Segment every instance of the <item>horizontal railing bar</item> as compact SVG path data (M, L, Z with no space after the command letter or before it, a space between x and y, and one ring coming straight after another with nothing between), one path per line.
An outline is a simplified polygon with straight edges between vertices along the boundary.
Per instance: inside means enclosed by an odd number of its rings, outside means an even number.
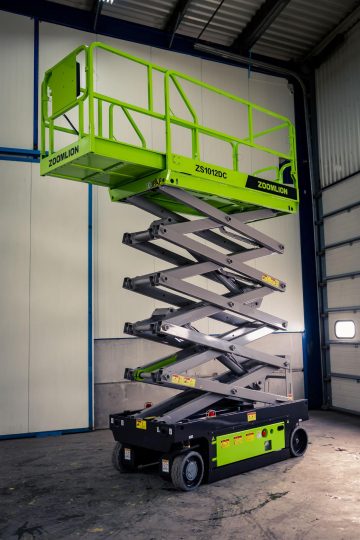
M228 98L236 102L240 103L265 114L269 116L277 118L282 120L287 124L291 125L290 120L286 117L273 112L253 103L249 101L234 95L228 92L198 80L192 77L185 74L170 70L167 70L166 73L169 77L175 76L181 79L186 80L201 87L218 94Z
M70 134L77 135L78 137L79 133L72 129L60 126L58 126L54 125L53 128L54 130Z
M269 128L260 132L253 134L252 136L253 140L254 138L258 138L267 134L269 134L273 132L278 131L282 129L288 128L290 126L286 123L282 123L284 124L281 124L272 128Z
M283 157L285 159L293 159L290 155L275 151L267 147L248 142L244 139L240 139L233 136L230 136L222 132L209 128L199 125L193 123L175 116L170 116L170 121L175 124L184 127L191 129L197 129L199 132L218 139L231 143L236 142L240 144L261 150L272 155L275 155L279 157Z
M158 119L165 120L165 114L158 113L135 105L112 98L96 92L94 92L94 98L123 108L123 107L130 110L153 117Z
M122 57L144 66L149 67L163 73L167 73L168 69L157 65L137 57L114 48L101 42L92 42L88 48L92 51L93 49L98 48L105 50L114 54L120 57Z

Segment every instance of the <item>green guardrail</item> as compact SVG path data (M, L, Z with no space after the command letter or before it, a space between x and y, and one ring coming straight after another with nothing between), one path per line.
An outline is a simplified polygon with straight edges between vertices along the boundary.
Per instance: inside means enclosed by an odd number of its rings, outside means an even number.
M99 153L94 141L101 141L103 150L105 143L123 143L115 134L115 113L119 108L127 119L129 126L137 136L138 144L124 143L132 156L126 159L142 166L137 169L133 168L128 171L128 182L131 175L137 180L158 170L174 170L176 163L184 163L184 173L189 174L186 159L201 162L201 134L231 146L232 164L230 171L240 174L239 149L245 146L275 157L279 164L265 167L246 173L262 179L271 173L273 182L291 184L297 193L298 181L297 172L295 130L291 121L285 117L239 97L182 73L164 68L96 41L89 46L80 46L45 73L41 91L42 109L41 139L42 173L108 186L114 189L124 181L119 177L113 176L103 184L99 179L99 172L106 170L96 162L87 164L86 171L78 175L64 170L58 174L55 170L85 153ZM144 67L147 87L147 105L141 106L98 92L95 87L96 63L99 52L122 58ZM200 121L199 114L184 87L191 84L203 91L208 91L245 107L247 115L247 136L238 137L209 127ZM139 116L163 121L165 131L165 152L154 151L149 145L145 134L137 118ZM191 131L191 157L175 158L172 129L175 125ZM261 142L261 138L276 132L285 132L288 143L288 151L284 152ZM162 73L163 83L161 90L164 108L160 113L154 105L155 96L154 73ZM80 155L74 156L74 147L66 147L60 155L57 140L59 132L73 136L73 142L78 141L80 145L75 151ZM173 114L171 92L172 86L176 91L189 115L188 119ZM262 113L268 122L277 124L260 131L254 129L254 113ZM62 116L66 118L68 126L60 125ZM85 165L79 159L75 166L80 167ZM220 171L223 184L227 176ZM114 77L127 75L114 72ZM82 75L84 79L83 85L79 84ZM72 121L66 116L71 111ZM111 175L113 171L109 168L106 172ZM268 186L268 191L277 192ZM181 174L181 165L177 169ZM202 170L198 167L190 170ZM289 212L295 209L289 206ZM148 162L149 170L145 169Z

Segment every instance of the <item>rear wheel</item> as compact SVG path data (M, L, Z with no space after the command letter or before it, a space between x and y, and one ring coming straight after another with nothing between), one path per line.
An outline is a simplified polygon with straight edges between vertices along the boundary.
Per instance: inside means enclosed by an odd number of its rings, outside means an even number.
M290 452L293 457L300 457L304 455L306 451L308 444L308 437L307 433L304 428L300 427L296 427L292 432L290 438Z
M134 465L133 467L132 461L125 459L127 455L131 455L126 453L134 451L126 448L119 442L117 442L114 447L112 455L112 463L115 469L121 472L130 472L134 470Z
M193 451L175 457L171 470L171 477L173 484L178 490L185 491L190 491L196 489L200 484L204 475L204 464L203 459L200 453Z

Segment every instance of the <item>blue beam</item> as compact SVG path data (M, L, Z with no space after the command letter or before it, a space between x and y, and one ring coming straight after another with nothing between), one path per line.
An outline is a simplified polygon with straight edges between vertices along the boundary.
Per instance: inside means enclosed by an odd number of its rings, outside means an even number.
M29 156L39 157L41 155L40 154L39 150L34 150L18 148L8 147L0 147L0 154L19 155L23 154Z
M33 146L34 150L38 150L38 111L39 89L39 19L35 17L34 20L34 66L33 89Z

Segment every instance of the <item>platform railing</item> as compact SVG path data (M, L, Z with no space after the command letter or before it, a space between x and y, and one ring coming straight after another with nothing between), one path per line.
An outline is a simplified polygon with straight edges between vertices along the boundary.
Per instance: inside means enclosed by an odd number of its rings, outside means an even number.
M266 167L252 172L259 174L270 171L274 172L277 181L283 182L285 169L290 169L291 177L295 187L297 183L296 149L295 144L295 130L291 121L285 117L239 97L201 81L173 70L169 70L96 41L89 46L81 46L71 53L55 66L46 72L42 86L42 155L54 153L56 132L64 132L80 139L88 135L116 142L114 113L118 108L122 110L130 125L139 139L139 148L148 148L146 138L140 125L133 117L133 113L163 121L165 125L165 152L169 164L173 154L172 127L176 125L191 131L191 158L200 161L201 149L200 135L205 135L231 145L233 171L239 171L239 148L243 146L255 149L283 160L284 165ZM111 54L128 60L146 68L147 100L147 107L142 107L127 101L123 101L96 91L95 86L95 61L100 61L94 57L97 50L101 50ZM247 111L247 137L237 137L209 127L200 123L197 112L183 86L184 81L199 88L203 91L209 91L244 106ZM51 78L56 69L67 64L75 66L76 60L82 53L84 57L86 87L78 89L80 94L63 106L49 112L49 88L51 88ZM257 142L259 138L283 130L287 133L289 152L283 152ZM158 112L154 107L154 71L164 74L164 113ZM173 85L189 113L191 120L184 119L174 114L172 108L170 85ZM254 131L254 112L261 113L280 123L274 126L260 131ZM77 108L77 127L70 123L70 127L60 126L56 121L68 112ZM105 131L103 110L105 103L108 107L108 127ZM88 107L88 117L86 122L85 107ZM46 143L46 133L48 133L48 143Z

